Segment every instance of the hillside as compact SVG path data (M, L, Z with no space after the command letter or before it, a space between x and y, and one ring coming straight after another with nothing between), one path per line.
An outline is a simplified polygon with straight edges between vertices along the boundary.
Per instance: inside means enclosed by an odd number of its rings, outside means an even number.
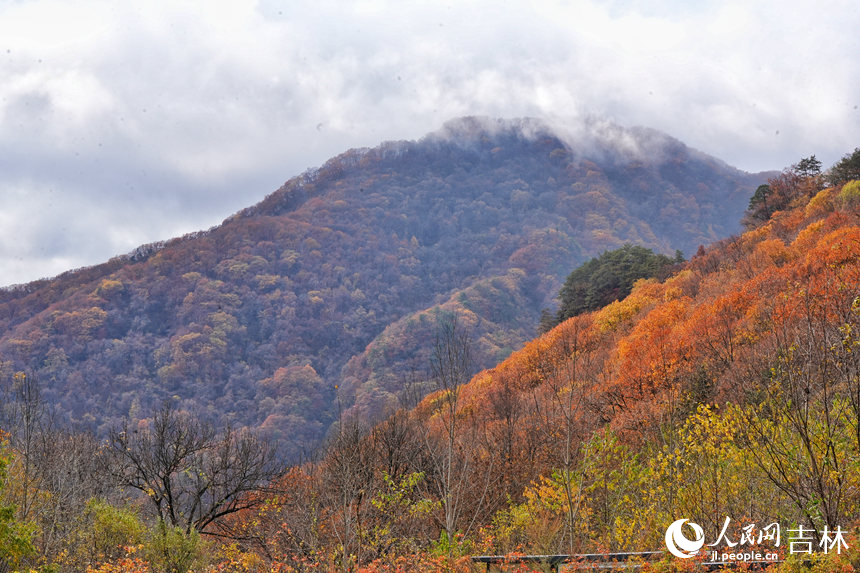
M24 370L39 379L44 399L58 410L58 421L103 431L123 418L140 419L165 397L206 419L259 428L282 440L289 455L298 456L325 434L341 406L375 416L394 402L412 357L414 368L426 368L424 337L432 330L412 327L446 312L461 312L480 339L477 366L490 367L531 337L541 309L551 305L565 274L586 258L630 241L670 255L678 248L686 253L738 230L738 219L763 175L745 174L657 132L591 122L574 129L554 128L536 120L505 121L465 117L418 141L387 143L373 149L351 150L288 182L269 197L210 230L146 247L101 265L0 292L0 358L6 381L13 371Z
M624 551L665 551L663 562L644 571L694 570L711 552L686 561L665 553L667 526L683 517L697 524L719 551L770 552L782 559L801 553L787 543L801 526L815 545L808 556L815 571L858 571L860 419L860 181L848 181L824 190L821 177L795 177L785 194L786 204L743 234L703 249L677 273L663 281L641 279L627 298L569 319L462 386L431 393L415 408L401 410L373 428L345 424L319 463L294 469L285 476L270 508L233 523L240 535L259 540L243 545L249 553L276 555L266 565L343 567L357 564L360 571L469 571L468 555L546 555ZM443 338L459 349L476 343L466 335ZM811 567L794 561L774 569L791 572ZM451 345L434 352L453 367ZM781 529L783 544L766 533ZM326 516L319 522L302 518L306 515ZM843 541L831 543L837 530Z

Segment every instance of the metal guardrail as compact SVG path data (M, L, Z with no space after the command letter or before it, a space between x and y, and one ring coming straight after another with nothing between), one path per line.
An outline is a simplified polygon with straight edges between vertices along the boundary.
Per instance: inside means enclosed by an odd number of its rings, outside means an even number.
M534 563L538 565L548 567L550 571L557 573L561 565L575 566L581 564L582 568L595 570L608 569L615 569L632 565L627 563L632 559L647 561L658 559L665 554L661 551L642 552L611 553L601 554L581 554L571 555L567 554L551 555L507 555L475 556L471 558L473 562L486 564L486 569L489 573L493 565L498 565L518 563Z

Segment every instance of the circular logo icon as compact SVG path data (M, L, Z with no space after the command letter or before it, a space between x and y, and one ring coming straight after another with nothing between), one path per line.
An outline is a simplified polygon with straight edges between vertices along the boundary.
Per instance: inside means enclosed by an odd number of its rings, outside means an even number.
M692 522L688 522L695 535L695 539L691 540L686 537L682 530L683 525L690 520L685 519L681 519L672 523L667 529L665 537L665 541L668 549L674 556L685 559L690 558L697 554L699 550L704 544L704 538L703 529L697 524Z

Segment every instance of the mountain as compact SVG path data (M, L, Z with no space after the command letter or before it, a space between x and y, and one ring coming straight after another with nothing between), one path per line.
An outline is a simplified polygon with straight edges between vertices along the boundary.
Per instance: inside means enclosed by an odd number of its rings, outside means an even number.
M294 468L278 483L281 494L237 524L243 538L267 540L245 550L267 557L266 567L312 563L321 570L351 563L363 572L471 570L470 555L495 555L518 568L521 556L663 551L644 571L698 570L694 560L679 559L669 534L680 516L694 524L702 543L756 546L757 559L777 560L780 541L768 533L805 531L823 550L808 556L820 571L857 571L856 532L858 527L860 432L860 180L845 181L828 188L820 174L799 175L795 165L770 181L771 189L782 185L780 208L763 219L750 219L745 233L705 247L664 280L642 278L625 298L569 318L454 390L443 385L413 408L402 408L374 427L344 424L317 463ZM437 356L452 371L469 339L447 335ZM829 533L847 533L835 552ZM790 556L775 570L796 572Z
M533 336L541 308L551 306L564 276L585 259L630 241L670 255L677 249L691 254L697 247L733 233L753 191L768 175L744 173L654 130L628 129L597 120L557 126L533 119L507 120L463 117L418 141L385 143L375 148L349 151L291 180L258 204L232 216L213 229L145 247L103 264L0 292L0 362L4 382L20 369L38 378L45 401L54 406L59 420L104 432L124 418L143 419L160 400L172 399L182 408L216 422L258 428L282 442L288 455L296 457L320 440L341 411L374 416L393 403L407 378L421 379L438 316L456 311L476 339L478 367L491 367Z

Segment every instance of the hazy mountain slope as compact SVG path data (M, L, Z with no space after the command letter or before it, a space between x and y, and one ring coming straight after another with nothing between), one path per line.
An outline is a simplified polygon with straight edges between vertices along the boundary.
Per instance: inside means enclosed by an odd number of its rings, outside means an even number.
M375 149L350 151L289 182L259 204L236 215L212 230L139 249L134 255L47 281L7 290L0 295L0 354L5 372L25 369L41 379L44 396L66 420L103 428L124 416L144 417L154 403L168 396L204 416L241 425L261 426L288 442L291 454L321 438L335 414L335 388L350 357L358 356L345 373L359 395L373 375L360 355L392 323L447 301L478 300L486 278L502 277L517 284L499 289L484 317L503 344L489 346L480 359L484 367L527 339L540 307L550 304L563 276L586 257L630 241L670 254L676 247L690 254L698 245L732 233L753 189L765 177L744 174L656 132L595 123L553 130L535 120L503 121L465 118L417 142L386 143ZM410 348L409 328L396 327L399 347ZM494 309L505 307L511 314L500 319ZM341 396L350 405L356 396Z
M544 289L520 269L511 269L506 275L482 279L454 294L441 304L410 314L391 324L367 346L364 352L352 357L343 369L340 386L344 404L351 407L346 412L364 418L381 414L403 405L414 405L414 400L433 388L426 381L426 370L441 320L456 314L459 322L475 340L476 367L483 368L497 364L534 335L540 306L544 301Z
M276 541L265 546L267 555L284 556L282 562L326 564L347 552L354 563L370 563L366 570L439 570L447 567L436 540L454 536L463 553L510 556L632 552L664 548L667 529L681 514L702 528L704 537L737 543L750 523L802 524L811 535L857 527L860 488L856 488L860 448L860 180L824 189L821 176L788 177L780 209L764 220L751 219L746 232L701 250L666 280L640 279L627 297L570 318L456 389L446 388L424 398L415 408L403 408L363 433L349 426L335 437L319 462L289 471L278 485L284 493L245 519L243 533ZM407 327L401 320L370 346L366 362L408 361L411 356L394 354L390 340ZM469 343L449 330L441 361L448 373L458 368L460 352ZM853 570L851 553L829 551L821 571ZM384 531L387 543L339 528L348 518L370 531ZM654 569L677 570L680 561L667 552ZM456 515L445 521L446 509L456 504ZM489 278L499 292L513 289ZM278 535L285 523L291 524L290 536Z
M577 513L578 532L601 531L583 551L603 547L617 526L620 514L636 526L614 539L622 550L658 546L668 524L680 513L707 525L715 538L723 524L712 509L719 503L718 516L747 513L750 520L820 518L826 506L845 523L856 518L857 491L841 488L858 459L858 393L860 291L860 186L847 184L810 195L799 187L790 204L757 228L710 246L665 281L640 280L627 298L570 319L529 342L496 367L479 373L457 393L459 449L479 466L474 476L494 475L495 492L486 493L482 479L466 486L481 503L463 511L484 512L478 521L499 532L492 554L510 551L547 552L545 523L554 529L556 543L564 542L564 506L559 467L563 467L566 429L572 432L577 483L597 483L609 473L617 487L590 487L575 501L585 509ZM447 440L442 392L428 396L411 414L419 426L437 424L438 435ZM634 460L650 468L647 478L618 462L616 444L605 440L597 452L593 446L608 428ZM756 492L752 498L732 498L714 486L713 475L744 475L735 492ZM503 519L513 498L518 512L528 509L541 526L531 529ZM720 454L718 443L737 448L735 462ZM836 504L808 492L817 487L843 502ZM681 470L666 463L666 452L679 452ZM799 454L811 435L815 435L815 454ZM745 417L731 418L729 404L747 408ZM841 462L820 470L825 451ZM792 471L764 475L778 464ZM487 506L505 508L501 513L485 512ZM715 497L702 504L703 490ZM421 471L416 462L404 471ZM751 467L762 474L745 474Z

